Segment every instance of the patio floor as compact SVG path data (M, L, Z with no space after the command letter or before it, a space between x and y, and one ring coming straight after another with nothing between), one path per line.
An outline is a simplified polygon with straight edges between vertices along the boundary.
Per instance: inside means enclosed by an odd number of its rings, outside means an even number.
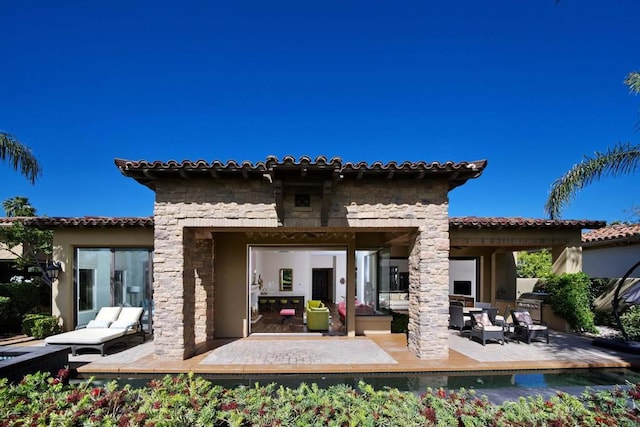
M79 376L153 376L190 372L215 375L285 374L387 373L484 371L549 370L580 368L624 367L640 368L640 356L593 346L590 338L552 331L550 335L550 344L535 342L530 344L513 342L503 345L488 342L485 347L452 330L449 339L450 347L449 354L438 360L421 360L408 351L405 336L401 334L379 335L352 338L294 335L254 336L242 339L216 341L211 349L185 361L163 361L154 355L151 341L120 351L116 350L103 358L98 353L87 353L69 357L70 364L77 369ZM22 345L44 345L32 342Z

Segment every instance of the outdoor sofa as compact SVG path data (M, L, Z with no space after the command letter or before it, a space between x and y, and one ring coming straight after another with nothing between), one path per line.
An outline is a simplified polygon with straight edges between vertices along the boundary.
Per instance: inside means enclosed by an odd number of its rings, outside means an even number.
M140 336L144 342L145 335L140 322L144 309L140 307L102 307L95 319L75 330L55 335L45 338L46 346L52 345L67 346L71 348L72 356L76 355L77 350L84 349L95 349L100 351L101 356L104 356L106 350L117 344L123 344L127 345L130 340Z

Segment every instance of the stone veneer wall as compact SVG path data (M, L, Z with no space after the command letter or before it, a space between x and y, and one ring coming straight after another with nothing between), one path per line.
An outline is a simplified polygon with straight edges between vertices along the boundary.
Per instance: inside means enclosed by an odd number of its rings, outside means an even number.
M187 337L189 341L185 343L186 348L191 348L196 345L212 340L214 336L213 306L214 298L213 253L213 239L195 239L195 233L192 229L184 233L189 239L185 238L185 267L184 276L185 298L184 316L186 332L193 330L193 334L188 333Z
M213 264L214 250L199 252L203 243L198 241L190 228L207 227L279 227L272 188L267 181L235 180L178 180L157 182L155 211L154 297L156 304L154 345L156 355L171 359L183 359L192 355L197 340L212 338L213 316L209 312L213 306L213 272L200 274L208 269L202 267ZM364 180L338 183L333 190L327 230L332 227L367 228L416 228L416 238L410 257L410 326L409 349L421 358L447 357L448 348L447 333L448 257L449 256L447 181L375 181ZM293 194L285 194L284 201L285 218L283 232L289 227L320 227L319 216L293 207ZM320 197L312 196L312 212L320 211ZM183 243L193 249L184 249Z

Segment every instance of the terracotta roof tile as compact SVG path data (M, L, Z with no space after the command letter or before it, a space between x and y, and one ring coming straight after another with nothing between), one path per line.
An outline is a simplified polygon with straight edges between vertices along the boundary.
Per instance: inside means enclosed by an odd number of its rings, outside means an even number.
M591 229L601 227L606 223L604 221L584 220L560 220L542 219L511 217L451 217L449 220L451 228L530 228L586 228Z
M138 227L149 228L153 227L154 221L152 217L88 217L35 217L5 218L9 222L16 220L22 221L25 225L29 225L44 228L85 227L118 228Z
M210 162L204 160L156 161L115 159L115 163L123 175L130 177L153 189L155 180L171 178L205 177L211 179L236 178L241 177L245 179L264 179L266 174L273 179L284 175L293 176L297 179L315 176L322 176L326 179L331 178L335 180L379 178L392 179L448 179L451 189L463 184L468 180L479 177L487 165L487 160L454 162L450 161L443 162L405 161L400 163L393 161L385 163L378 161L369 164L365 162L345 162L339 157L328 158L324 156L319 156L313 159L308 156L296 157L286 156L281 160L274 156L269 156L266 160L257 162L229 160L225 162L217 160Z
M596 245L599 243L613 244L611 243L623 243L635 241L640 241L640 224L617 224L602 228L601 228L582 234L582 243Z
M449 222L451 228L483 228L487 229L514 228L526 229L537 228L578 228L582 229L602 227L605 223L601 221L583 220L561 220L539 219L512 217L471 217L450 217ZM154 217L24 217L20 218L0 218L0 223L10 223L16 220L21 220L26 224L44 228L73 227L153 227L154 223ZM636 233L640 236L640 225L637 225ZM597 230L591 233L601 231Z

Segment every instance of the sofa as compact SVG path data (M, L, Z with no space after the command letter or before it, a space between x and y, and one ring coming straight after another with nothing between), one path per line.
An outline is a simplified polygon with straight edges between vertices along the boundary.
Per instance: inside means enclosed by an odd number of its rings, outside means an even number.
M305 305L305 309L307 325L307 330L320 331L320 330L325 331L329 329L329 323L330 313L329 308L324 305L321 301L313 300L308 300Z

